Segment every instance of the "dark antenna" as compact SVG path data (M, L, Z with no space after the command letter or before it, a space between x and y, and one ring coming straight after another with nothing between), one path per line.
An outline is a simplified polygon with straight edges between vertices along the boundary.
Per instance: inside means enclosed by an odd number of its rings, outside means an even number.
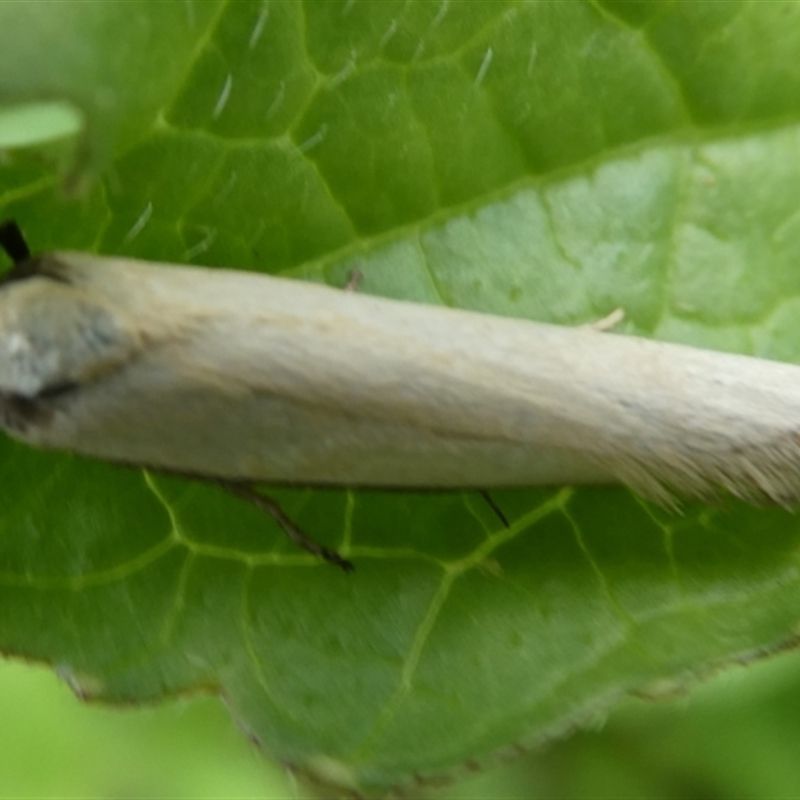
M11 219L0 224L0 246L7 254L16 267L29 260L31 253L20 229L16 222Z

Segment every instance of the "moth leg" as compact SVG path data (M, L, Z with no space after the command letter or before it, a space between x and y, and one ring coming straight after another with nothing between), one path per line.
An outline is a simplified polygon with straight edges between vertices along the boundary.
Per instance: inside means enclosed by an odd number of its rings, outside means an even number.
M509 528L510 526L509 522L502 510L487 490L481 490L479 493L500 521L505 528Z
M600 319L582 326L582 327L602 332L606 332L612 329L618 324L624 320L625 316L625 311L621 308L616 308L606 316Z
M236 496L250 502L269 515L277 522L291 540L299 547L341 568L346 572L351 572L354 568L353 564L331 549L319 544L302 531L283 510L276 501L254 489L252 485L246 483L215 478L214 483Z
M349 292L357 292L363 278L363 272L357 267L350 271L347 281L343 288L344 291Z

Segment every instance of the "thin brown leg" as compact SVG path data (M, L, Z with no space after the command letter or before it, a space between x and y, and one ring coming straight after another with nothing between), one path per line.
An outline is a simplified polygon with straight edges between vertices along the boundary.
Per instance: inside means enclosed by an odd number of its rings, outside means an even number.
M283 510L276 501L254 489L252 485L246 483L215 478L214 483L234 495L250 502L271 516L280 526L291 540L299 547L329 562L338 566L346 572L351 572L354 568L353 564L339 555L336 551L319 544L302 531Z

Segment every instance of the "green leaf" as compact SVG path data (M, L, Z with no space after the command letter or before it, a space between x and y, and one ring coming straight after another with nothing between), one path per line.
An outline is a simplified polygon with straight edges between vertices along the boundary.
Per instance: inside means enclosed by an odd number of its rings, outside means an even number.
M568 324L594 320L621 306L625 332L792 361L800 358L800 224L796 189L800 175L800 7L792 3L325 2L288 2L0 4L0 124L41 103L79 110L81 131L45 120L72 150L64 174L65 149L10 150L0 173L0 214L19 219L35 249L58 247L269 272L343 285L354 266L364 273L363 292ZM425 780L564 733L628 693L665 694L726 663L754 658L793 640L800 609L797 519L785 510L692 504L676 515L646 504L620 488L494 492L492 497L511 523L506 529L482 495L283 490L274 493L301 527L356 561L356 573L348 576L294 549L269 519L210 486L23 448L5 439L0 446L0 646L4 652L51 662L83 697L137 703L201 689L222 694L240 722L273 758L336 786L374 792ZM64 200L63 175L78 199Z

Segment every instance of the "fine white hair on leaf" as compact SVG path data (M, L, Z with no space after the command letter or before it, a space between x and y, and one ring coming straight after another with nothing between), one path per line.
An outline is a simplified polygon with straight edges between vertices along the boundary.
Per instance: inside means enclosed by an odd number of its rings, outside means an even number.
M269 16L269 5L265 2L263 4L258 17L248 40L248 48L253 50L260 39Z
M532 76L538 55L538 45L535 43L533 43L530 48L526 72L528 77Z
M217 100L212 113L212 118L215 120L219 119L225 108L228 102L232 88L233 82L233 76L229 72Z
M385 32L382 36L379 43L382 48L393 38L396 33L398 29L398 25L397 20L393 19Z
M442 0L439 8L434 18L431 23L431 29L435 29L443 21L449 10L450 6L450 0Z
M680 496L714 497L723 491L751 501L790 505L800 500L800 366L577 328L570 328L367 296L307 283L255 274L59 252L27 260L25 277L0 285L0 426L21 441L109 460L234 481L358 487L467 488L621 482L648 497L670 505Z
M477 89L483 82L493 59L493 50L491 47L487 47L475 79L475 85Z
M299 152L304 153L314 148L323 142L327 136L328 132L328 127L327 123L322 123L314 134L299 144L298 147Z
M124 238L124 242L127 244L134 240L141 232L147 224L152 216L153 210L153 206L152 201L148 201L144 209Z
M186 250L182 257L187 261L189 261L206 252L216 240L218 231L214 230L208 230L202 239Z

